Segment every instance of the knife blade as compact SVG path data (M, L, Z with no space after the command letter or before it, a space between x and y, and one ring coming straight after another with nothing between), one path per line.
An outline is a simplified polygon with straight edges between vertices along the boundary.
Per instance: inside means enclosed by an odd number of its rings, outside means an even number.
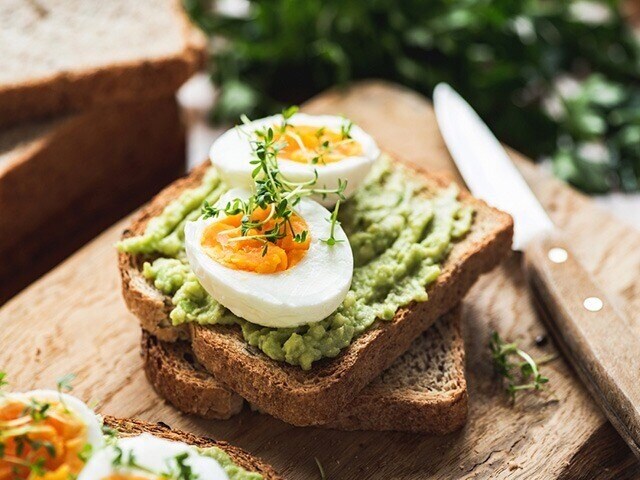
M461 174L470 190L474 195L507 212L514 218L514 233L513 248L520 251L536 235L553 230L553 224L500 143L486 125L464 99L447 84L438 84L434 91L434 106L441 132Z
M552 222L498 140L467 102L448 85L440 84L434 89L434 104L437 121L446 144L462 176L472 193L512 215L514 219L514 249L523 250L525 270L543 319L565 355L595 400L634 453L640 458L640 383L637 378L640 367L640 342L624 318L571 251L569 240Z

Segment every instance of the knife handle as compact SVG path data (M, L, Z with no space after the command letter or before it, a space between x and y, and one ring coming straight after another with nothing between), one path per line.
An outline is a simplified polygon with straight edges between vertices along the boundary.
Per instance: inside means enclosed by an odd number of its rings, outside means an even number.
M589 391L614 426L640 459L640 342L603 292L594 282L592 277L581 265L568 247L568 243L561 233L554 232L534 239L525 249L525 267L532 287L550 331Z

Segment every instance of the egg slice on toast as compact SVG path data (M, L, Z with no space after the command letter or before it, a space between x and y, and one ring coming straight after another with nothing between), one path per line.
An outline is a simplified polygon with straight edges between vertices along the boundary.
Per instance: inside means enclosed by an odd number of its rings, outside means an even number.
M271 242L259 238L259 234L272 229L273 205L265 209L255 209L248 223L260 224L261 231L243 231L243 214L229 215L222 211L216 216L187 223L185 230L185 247L190 266L203 287L213 298L236 315L253 323L269 327L291 327L317 322L329 316L343 301L349 289L353 273L353 255L346 235L338 223L333 225L330 221L331 213L318 203L304 197L295 206L289 222L277 241ZM221 208L237 199L246 200L252 194L246 189L232 189L220 198L216 205ZM327 240L332 237L336 243Z
M254 154L253 147L261 132L271 128L278 148L278 167L283 177L293 182L309 182L317 176L314 189L338 189L341 183L346 182L345 197L349 197L363 181L375 161L380 156L380 151L374 139L356 125L342 117L327 115L317 116L297 113L285 121L282 115L274 115L238 126L226 132L214 142L210 150L210 158L228 184L234 187L251 188ZM335 195L318 195L314 199L328 207L333 206L339 198Z
M7 393L0 397L0 444L2 452L0 459L0 478L22 479L63 480L74 478L82 470L89 455L102 447L104 442L100 421L96 415L85 403L73 396L52 390L35 390L23 393Z
M149 434L144 434L118 440L115 445L111 445L96 453L87 464L77 480L159 480L168 479L227 480L228 476L216 460L201 453L192 446L181 442L175 442L159 438Z

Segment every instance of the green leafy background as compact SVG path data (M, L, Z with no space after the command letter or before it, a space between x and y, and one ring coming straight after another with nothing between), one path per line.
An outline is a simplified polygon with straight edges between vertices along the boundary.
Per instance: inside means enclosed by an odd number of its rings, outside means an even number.
M602 0L589 2L513 0L249 0L248 15L232 16L217 11L210 0L184 0L185 8L197 24L212 38L212 79L222 92L213 114L217 120L236 120L241 113L258 116L272 113L286 104L298 103L327 88L361 78L382 78L400 82L429 96L437 82L450 82L479 112L501 139L534 158L551 158L555 174L587 192L632 191L640 189L640 43L620 13L619 2ZM580 12L592 12L590 20Z

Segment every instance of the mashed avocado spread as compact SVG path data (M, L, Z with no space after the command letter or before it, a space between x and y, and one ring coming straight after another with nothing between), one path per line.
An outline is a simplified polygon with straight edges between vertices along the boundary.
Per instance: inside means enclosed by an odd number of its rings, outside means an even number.
M235 464L226 452L219 448L215 447L205 448L199 450L203 455L211 457L218 462L225 472L230 480L259 480L263 479L262 475L254 472L250 472Z
M334 357L378 319L391 320L398 309L414 301L426 301L428 297L425 288L438 278L441 264L449 252L454 241L464 236L471 226L474 211L457 201L457 190L454 186L435 192L427 190L411 171L382 158L376 164L364 183L340 210L339 219L352 247L355 265L351 288L341 306L329 317L319 322L295 328L269 328L253 324L234 315L210 297L197 280L190 268L184 252L184 226L187 221L198 219L203 201L213 204L227 189L214 168L208 170L201 185L185 192L149 222L144 235L123 240L117 247L123 252L149 255L149 261L144 263L143 274L163 293L170 296L175 307L170 314L174 326L190 321L204 325L219 324L236 324L240 326L245 340L260 349L271 358L309 369L314 362L326 357Z

